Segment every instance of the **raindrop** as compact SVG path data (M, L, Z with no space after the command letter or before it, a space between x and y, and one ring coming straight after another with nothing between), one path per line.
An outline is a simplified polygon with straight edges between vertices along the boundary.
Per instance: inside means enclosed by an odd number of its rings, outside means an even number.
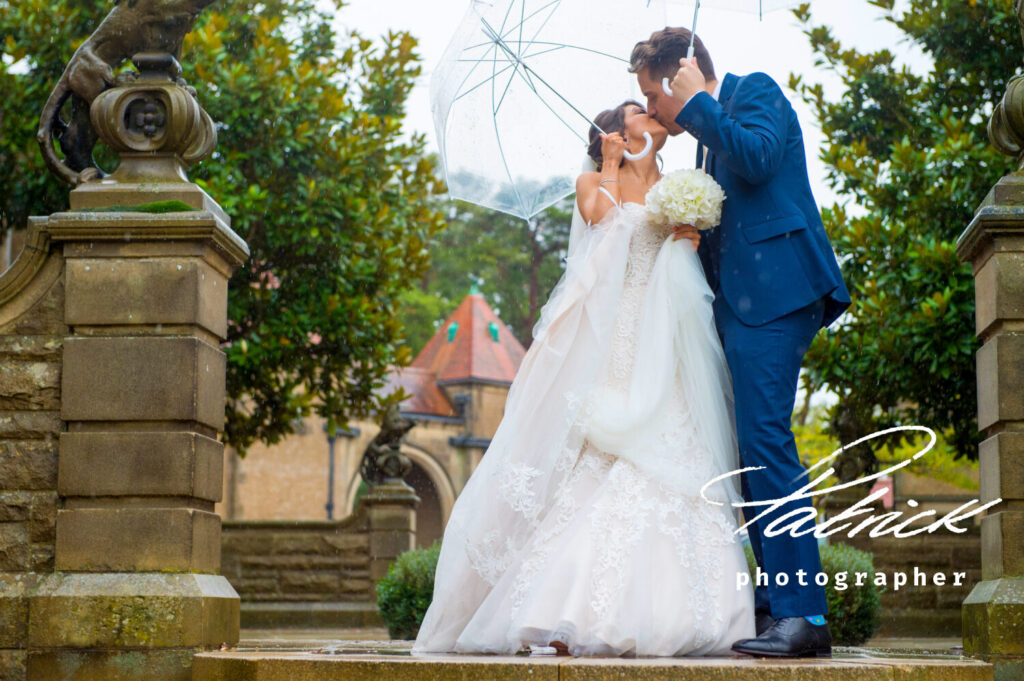
M90 270L90 266L86 265L85 268L86 271L89 271Z
M177 267L177 268L180 272L182 269L182 265L179 264Z

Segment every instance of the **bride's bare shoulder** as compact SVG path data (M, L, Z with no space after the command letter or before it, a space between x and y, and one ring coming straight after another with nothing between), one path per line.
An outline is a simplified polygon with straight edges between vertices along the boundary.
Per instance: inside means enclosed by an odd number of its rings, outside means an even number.
M600 180L601 174L598 172L584 172L577 177L576 184L577 191L584 189L591 189L597 186Z

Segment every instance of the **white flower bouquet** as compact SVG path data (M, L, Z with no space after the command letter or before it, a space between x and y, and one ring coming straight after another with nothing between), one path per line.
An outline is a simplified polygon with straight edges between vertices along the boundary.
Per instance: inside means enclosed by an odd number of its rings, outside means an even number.
M726 196L719 184L701 169L682 169L665 174L648 192L646 202L648 212L662 223L668 225L690 224L701 230L708 230L717 226L721 220L722 206Z

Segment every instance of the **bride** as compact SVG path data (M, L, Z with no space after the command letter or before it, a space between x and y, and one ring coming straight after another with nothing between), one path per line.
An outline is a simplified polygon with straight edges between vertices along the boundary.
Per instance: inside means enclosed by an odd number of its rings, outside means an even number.
M668 132L636 102L628 102L597 117L605 137L592 128L589 153L600 171L581 174L565 272L542 311L531 346L510 389L504 417L482 461L457 500L444 534L432 599L412 652L515 653L527 646L553 646L572 655L657 656L729 654L733 641L754 636L753 595L750 587L737 588L737 573L747 570L731 502L741 500L737 487L722 481L703 490L707 482L738 467L730 378L712 316L712 295L691 242L648 219L644 195L660 177L653 153L637 161L622 160L629 139L638 152L645 131L659 150Z

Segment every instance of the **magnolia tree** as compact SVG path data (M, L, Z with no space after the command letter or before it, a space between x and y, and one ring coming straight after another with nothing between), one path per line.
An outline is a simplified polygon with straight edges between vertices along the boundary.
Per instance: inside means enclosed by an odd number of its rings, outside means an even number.
M974 301L972 269L955 256L954 243L993 184L1011 168L1010 161L990 147L985 130L989 114L1022 62L1021 36L1011 0L909 0L897 11L892 0L869 0L911 43L931 59L932 68L920 74L899 63L888 49L866 54L842 45L826 26L814 26L808 4L795 11L817 56L817 66L837 73L845 87L838 99L827 98L822 87L792 75L790 84L814 109L826 142L820 152L832 187L853 208L837 204L822 210L824 222L839 258L854 303L835 333L818 335L805 361L810 389L826 386L841 397L832 414L832 429L845 443L892 425L921 424L943 431L960 456L977 457Z
M445 224L435 196L443 192L433 160L425 156L423 136L402 134L405 103L420 69L413 36L393 32L374 42L354 33L339 37L313 0L220 0L203 14L184 45L184 78L197 89L199 101L217 123L219 140L215 156L192 169L190 176L226 208L235 230L248 242L252 257L230 281L226 442L242 453L255 441L273 443L292 431L296 419L317 412L333 427L382 407L390 398L379 394L389 367L409 362L411 355L397 318L399 296L427 272L431 237ZM110 3L84 3L73 0L0 0L0 87L5 95L0 105L0 219L3 227L24 228L27 216L67 209L67 190L47 173L34 138L38 112L75 47L66 36L87 37L110 8Z

